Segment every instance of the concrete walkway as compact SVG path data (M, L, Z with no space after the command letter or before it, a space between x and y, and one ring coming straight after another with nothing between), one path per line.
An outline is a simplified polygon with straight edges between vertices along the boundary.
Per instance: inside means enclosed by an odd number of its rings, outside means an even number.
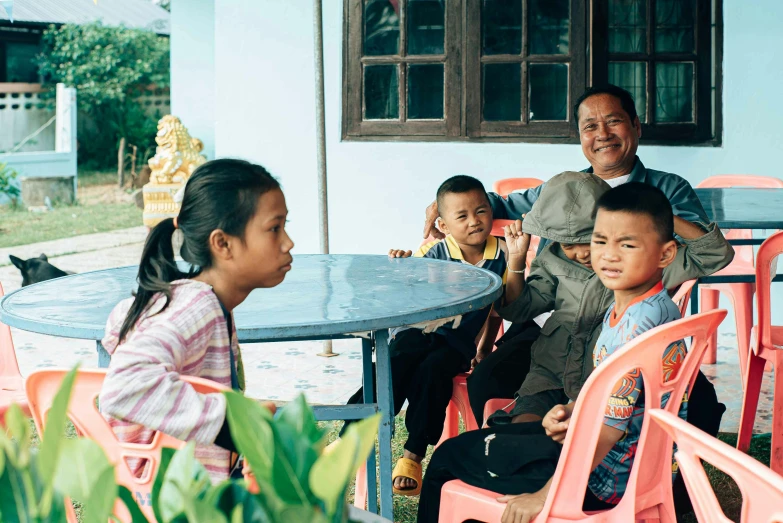
M359 387L361 380L361 343L357 340L335 340L334 347L339 356L332 358L317 357L322 347L320 342L247 344L242 347L248 385L247 395L255 398L288 401L304 391L310 403L341 404ZM127 229L23 246L0 249L0 280L8 293L21 286L21 274L8 260L8 253L25 259L45 253L54 265L66 271L81 272L138 264L147 232L144 227ZM57 338L12 329L17 354L22 375L26 375L36 368L56 366L69 368L79 363L84 367L95 367L97 363L94 341ZM718 338L718 365L702 365L702 370L717 385L719 400L727 404L728 410L723 419L721 430L735 433L739 422L739 410L742 398L733 318L729 315L721 327ZM756 425L756 431L769 432L771 424L772 378L770 372L765 379Z
M92 234L13 247L0 248L0 267L10 265L9 254L24 259L36 257L44 253L50 258L56 258L68 255L102 251L112 248L125 246L142 245L147 235L146 227L137 227L101 233Z

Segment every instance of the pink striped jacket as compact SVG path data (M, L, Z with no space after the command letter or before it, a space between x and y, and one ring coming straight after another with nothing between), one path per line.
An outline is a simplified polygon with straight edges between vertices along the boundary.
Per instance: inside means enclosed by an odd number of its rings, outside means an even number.
M165 300L162 294L154 296L149 307L123 341L119 343L120 328L133 300L124 300L115 307L108 320L103 345L112 356L107 375L99 399L101 411L121 441L147 444L157 430L182 440L196 442L196 456L204 465L215 483L228 477L231 457L229 452L213 444L226 416L226 401L222 394L199 394L188 384L179 379L180 375L198 376L231 387L230 349L234 352L241 388L244 388L239 348L235 329L230 344L226 320L218 300L210 285L192 280L179 280L172 283L172 298L167 308L157 315ZM142 463L129 464L138 473Z

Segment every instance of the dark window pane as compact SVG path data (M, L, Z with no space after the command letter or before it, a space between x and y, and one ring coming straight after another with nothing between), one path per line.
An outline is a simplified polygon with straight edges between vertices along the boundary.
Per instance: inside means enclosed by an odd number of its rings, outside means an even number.
M647 78L646 63L642 62L613 62L609 64L609 83L623 88L630 92L634 100L637 113L641 122L646 124L646 92Z
M521 121L521 65L515 64L484 64L482 77L483 81L483 120L488 121Z
M646 0L609 0L608 13L609 40L608 47L610 52L628 52L641 53L646 52L647 47L646 12Z
M483 0L481 16L482 24L482 51L483 55L502 54L520 54L522 47L522 31L521 27L522 13L522 0Z
M694 9L693 0L657 0L655 6L655 52L692 52L694 48Z
M364 55L368 56L389 55L396 55L399 51L399 41L400 37L399 24L398 2L390 0L366 0L364 12Z
M564 64L531 64L529 68L529 92L530 120L567 120L568 108L568 66Z
M375 66L366 66L364 70L364 91L365 119L399 119L398 76L398 69L396 65L377 65Z
M408 119L442 119L444 112L443 108L444 100L444 64L417 64L408 66Z
M529 0L528 24L529 40L529 54L568 54L569 50L569 0Z
M36 44L19 43L9 42L5 44L6 46L6 82L12 82L35 83L39 81L38 68L36 56L41 50L40 46Z
M692 63L659 63L655 65L656 73L656 92L657 97L655 115L656 122L693 122L693 72L694 68Z
M407 7L407 34L408 44L407 51L409 55L428 54L444 54L444 14L445 0L408 0Z

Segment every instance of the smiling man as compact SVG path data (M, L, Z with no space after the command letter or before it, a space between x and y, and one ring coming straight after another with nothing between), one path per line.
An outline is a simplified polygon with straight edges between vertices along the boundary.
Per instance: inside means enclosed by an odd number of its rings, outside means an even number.
M661 189L672 205L675 214L688 221L707 226L709 220L691 185L683 178L675 174L646 168L636 155L642 130L633 99L628 91L613 85L589 88L576 102L574 108L574 119L577 123L583 154L591 166L583 172L592 172L614 187L629 181L647 183ZM540 194L542 186L522 192L512 193L505 199L494 193L488 193L494 219L518 219L530 210ZM433 202L426 210L424 237L433 236L443 238L442 233L436 229L435 222L438 216L437 202ZM543 248L546 242L542 242L539 249Z

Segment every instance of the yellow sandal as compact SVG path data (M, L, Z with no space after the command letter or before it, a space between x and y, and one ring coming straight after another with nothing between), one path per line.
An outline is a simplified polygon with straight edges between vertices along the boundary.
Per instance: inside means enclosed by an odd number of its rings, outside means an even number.
M392 477L392 481L399 477L407 478L416 482L416 488L400 489L393 487L393 493L404 496L419 496L422 486L422 464L407 458L400 458L397 462L393 470Z

